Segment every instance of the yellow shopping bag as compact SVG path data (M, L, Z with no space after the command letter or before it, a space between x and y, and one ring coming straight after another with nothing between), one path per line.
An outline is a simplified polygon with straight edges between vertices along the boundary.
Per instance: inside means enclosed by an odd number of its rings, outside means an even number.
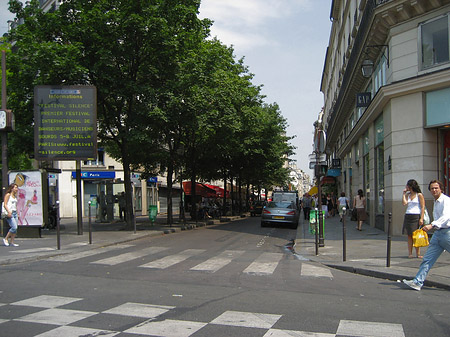
M421 229L418 229L413 232L413 246L416 247L424 247L429 245L428 236L428 235L425 231Z

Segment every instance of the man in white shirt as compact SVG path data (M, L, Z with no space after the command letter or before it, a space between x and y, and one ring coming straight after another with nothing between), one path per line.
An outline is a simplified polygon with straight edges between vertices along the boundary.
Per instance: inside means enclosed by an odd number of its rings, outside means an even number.
M435 200L433 211L433 217L434 221L430 224L422 227L423 230L428 231L434 227L435 230L429 246L417 273L414 279L410 280L403 279L403 282L411 288L419 291L421 288L429 271L444 250L450 253L450 198L443 194L443 183L437 180L432 180L429 185L429 189Z

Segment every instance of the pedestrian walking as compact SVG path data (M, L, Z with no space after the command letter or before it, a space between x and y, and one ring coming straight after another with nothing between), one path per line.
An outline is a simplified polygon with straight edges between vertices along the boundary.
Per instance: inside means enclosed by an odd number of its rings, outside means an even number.
M345 192L341 192L341 194L337 201L338 209L338 211L340 218L341 223L343 220L344 212L344 208L348 209L348 199L345 195Z
M307 193L306 192L303 198L301 204L303 209L304 215L304 220L308 220L309 221L311 206L312 208L312 200L311 196Z
M362 230L362 223L367 219L366 206L366 199L363 194L363 190L359 189L357 193L357 196L354 197L353 206L357 211L357 225L356 229L360 231Z
M18 186L15 182L7 187L6 193L4 199L3 206L7 214L6 216L6 220L10 228L5 238L3 238L3 242L5 246L11 246L17 247L18 245L14 241L17 231L18 226L17 205L17 200Z
M403 282L411 288L420 291L427 276L429 271L444 250L450 253L450 198L443 194L443 184L438 180L432 180L429 184L428 188L434 199L433 216L433 220L431 224L423 226L423 230L427 232L433 228L435 231L430 241L430 244L424 256L423 260L415 277L411 280L404 279Z
M420 188L416 180L410 179L407 183L402 195L402 205L407 206L404 218L402 233L407 235L408 253L408 258L413 258L412 252L413 244L413 232L421 226L423 226L424 213L425 207L425 200ZM416 258L423 258L420 254L420 247L415 247L416 253Z

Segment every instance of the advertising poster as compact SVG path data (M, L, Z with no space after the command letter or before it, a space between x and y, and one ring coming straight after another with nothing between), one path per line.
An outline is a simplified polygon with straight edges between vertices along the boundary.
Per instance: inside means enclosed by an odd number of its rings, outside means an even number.
M40 171L25 171L21 172L9 172L9 182L18 184L17 208L18 222L19 226L42 226L44 222L43 219L43 197L42 174Z

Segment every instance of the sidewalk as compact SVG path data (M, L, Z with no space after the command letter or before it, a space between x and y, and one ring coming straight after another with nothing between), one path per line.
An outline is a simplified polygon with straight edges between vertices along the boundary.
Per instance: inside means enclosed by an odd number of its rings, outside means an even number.
M390 267L387 267L387 234L379 229L373 228L366 224L362 226L362 231L355 230L356 222L350 221L347 215L346 220L346 262L343 261L343 225L338 216L325 219L324 240L324 247L319 247L317 257L316 255L315 236L309 233L309 224L303 225L303 212L298 229L295 245L295 251L298 257L321 263L330 267L363 275L386 279L394 281L406 278L411 279L415 276L422 260L417 258L408 259L407 242L406 236L393 236L391 242ZM449 252L443 252L429 273L424 285L450 290L450 256ZM421 255L425 254L427 247L421 247ZM416 252L413 247L413 255Z
M309 226L303 224L303 218L301 218L295 242L294 251L298 258L318 262L330 267L363 275L396 281L405 278L409 279L414 278L422 259L408 259L406 236L398 236L392 237L390 267L386 267L387 263L387 233L364 224L362 232L355 230L356 223L346 218L346 261L343 260L342 224L339 220L339 216L331 218L325 219L324 247L319 247L318 255L315 254L315 236L309 233ZM54 256L93 249L121 243L125 243L145 237L166 235L177 232L207 225L220 224L219 220L200 221L197 223L189 221L186 225L182 223L177 223L172 226L165 224L166 217L160 214L153 227L146 216L137 216L136 232L123 230L125 223L98 223L92 222L92 244L89 243L89 231L87 219L83 219L83 235L78 235L76 219L61 219L60 250L57 249L57 239L56 230L42 230L40 238L18 238L19 247L8 247L0 246L0 265L5 265L23 262L29 262ZM431 270L424 286L432 286L450 290L450 254L444 252ZM228 217L225 222L240 219L240 217ZM421 254L426 253L426 248L421 248Z

